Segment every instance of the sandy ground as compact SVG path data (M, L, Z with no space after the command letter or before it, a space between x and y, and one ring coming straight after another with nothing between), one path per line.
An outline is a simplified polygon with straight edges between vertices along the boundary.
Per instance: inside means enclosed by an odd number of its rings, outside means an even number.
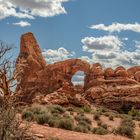
M46 126L39 125L34 123L32 123L30 130L33 135L37 135L43 138L39 138L36 140L47 140L48 137L56 137L60 139L61 140L130 140L130 139L116 135L111 134L107 135L102 135L104 136L100 135L88 134L75 132L61 129L48 127Z

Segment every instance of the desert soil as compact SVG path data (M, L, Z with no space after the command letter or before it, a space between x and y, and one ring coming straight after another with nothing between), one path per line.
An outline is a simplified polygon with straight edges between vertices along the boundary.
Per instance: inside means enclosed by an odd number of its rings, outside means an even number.
M129 140L131 139L127 138L116 135L111 134L107 135L102 135L88 134L75 132L61 129L48 127L49 126L44 126L33 123L32 124L30 130L32 134L32 135L40 137L40 138L36 139L39 140L46 140L50 137L56 137L60 139L61 140Z

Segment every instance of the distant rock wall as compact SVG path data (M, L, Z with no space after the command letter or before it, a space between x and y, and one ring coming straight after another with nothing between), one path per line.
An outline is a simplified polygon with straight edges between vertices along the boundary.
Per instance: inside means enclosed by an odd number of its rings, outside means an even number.
M78 71L83 71L85 74L85 83L83 89L83 93L84 97L91 101L92 103L104 105L111 108L120 108L127 104L133 106L140 108L139 103L140 105L140 66L136 66L128 69L123 68L125 67L120 66L115 69L109 68L103 69L101 65L97 63L91 65L88 63L79 59L71 59L56 63L52 64L46 64L38 44L33 34L31 33L27 33L21 36L20 53L17 59L16 68L18 74L17 79L18 82L17 91L22 101L31 103L33 99L37 96L45 96L50 93L57 91L60 93L61 90L57 90L68 85L73 87L71 80L74 74Z

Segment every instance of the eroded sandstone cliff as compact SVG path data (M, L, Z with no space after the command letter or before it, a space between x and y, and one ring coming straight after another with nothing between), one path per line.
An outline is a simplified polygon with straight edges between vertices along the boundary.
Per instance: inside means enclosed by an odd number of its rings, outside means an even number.
M62 100L65 95L65 101L60 101L63 103L67 103L71 102L67 96L76 97L75 95L79 94L83 97L88 100L92 103L105 106L110 108L119 110L120 109L128 109L135 105L136 108L140 108L140 66L137 66L126 69L124 67L120 66L115 69L109 68L104 68L98 63L90 65L90 64L86 62L79 59L70 59L65 61L59 62L52 64L46 64L38 44L33 34L31 33L27 33L21 36L20 53L17 61L16 68L18 72L18 76L17 80L18 82L17 91L21 101L31 103L39 96L43 102L48 101L53 103L57 99L58 103L60 102L59 95ZM84 87L77 94L77 90L75 90L71 80L73 76L77 71L83 71L85 74ZM83 102L87 103L86 101Z

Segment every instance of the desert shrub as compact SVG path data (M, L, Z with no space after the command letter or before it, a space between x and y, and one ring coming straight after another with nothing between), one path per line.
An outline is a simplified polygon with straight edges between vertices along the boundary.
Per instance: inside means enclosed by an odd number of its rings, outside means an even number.
M65 118L70 118L68 119L72 118L68 113L66 113L62 116Z
M29 110L23 110L22 113L22 119L26 119L26 120L30 121L34 120L34 114Z
M88 113L92 111L91 107L90 107L86 105L82 107L83 111Z
M65 110L70 111L75 111L73 107L69 107Z
M101 135L105 135L108 134L109 131L106 129L100 126L101 127L93 128L92 132L95 134Z
M33 105L31 105L33 106L26 109L30 111L34 114L43 114L48 111L47 110L45 107L46 106L35 104Z
M140 110L136 109L133 107L132 108L128 113L128 115L135 117L140 117Z
M68 130L73 130L74 123L73 120L64 118L62 119L60 119L58 123L58 128L60 128Z
M93 117L95 120L100 120L100 114L99 113L95 113Z
M132 119L128 118L124 119L123 119L121 123L121 124L116 131L118 134L129 137L129 138L133 138L134 132L134 123Z
M102 107L101 107L97 109L97 112L101 114L106 112L106 108Z
M75 112L80 113L84 113L83 109L80 107L75 107L74 110L75 108Z
M105 130L106 129L108 128L107 124L103 123L102 125L101 123L101 128L102 126Z
M87 133L91 130L91 125L84 121L79 121L75 128L74 127L74 131L80 132Z
M78 125L83 126L88 130L90 131L91 129L91 124L90 124L85 121L79 121Z
M43 124L48 123L49 120L52 116L50 114L45 113L43 114L39 114L35 116L35 121L39 124Z
M135 125L135 124L132 119L128 117L129 118L124 118L121 123L123 125L127 125L133 128Z
M83 114L79 114L75 116L75 119L78 121L84 121L88 123L89 124L91 124L91 120L88 118Z
M105 129L109 128L108 127L107 124L106 124L99 120L98 122L97 120L97 125L104 128Z
M63 106L57 105L48 105L47 107L50 111L52 113L64 113L66 111L65 108L61 107Z
M52 127L58 127L59 120L55 118L50 118L48 121L49 126Z
M134 140L135 139L136 140L140 140L140 130L135 136Z
M82 125L77 125L74 129L74 131L78 132L87 133L88 133L88 129Z
M109 117L109 120L114 121L114 118L111 114Z

